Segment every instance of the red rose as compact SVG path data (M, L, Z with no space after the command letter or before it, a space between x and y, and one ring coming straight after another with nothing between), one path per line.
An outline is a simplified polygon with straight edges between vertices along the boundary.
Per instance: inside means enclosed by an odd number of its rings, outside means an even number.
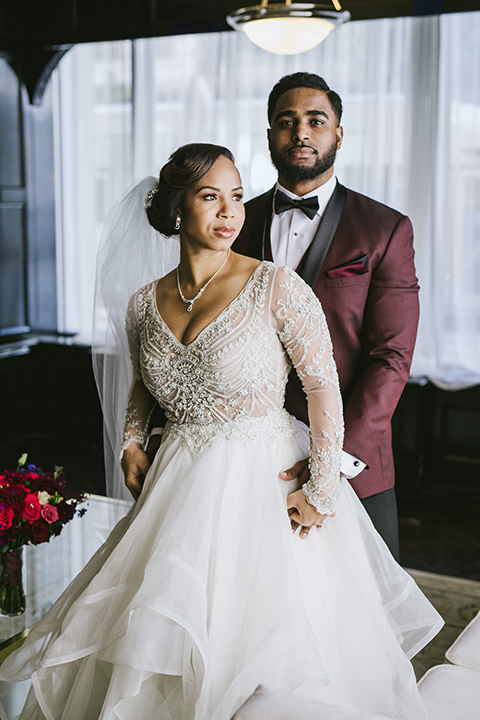
M0 527L5 530L11 527L13 522L14 512L13 508L0 503Z
M41 511L41 515L46 522L50 524L57 521L59 516L57 508L51 505L47 504L42 507Z
M31 527L32 543L36 545L46 542L50 539L50 531L47 525L40 521Z
M25 506L22 515L31 524L37 520L40 516L41 511L41 507L36 494L31 493L26 496L25 502Z

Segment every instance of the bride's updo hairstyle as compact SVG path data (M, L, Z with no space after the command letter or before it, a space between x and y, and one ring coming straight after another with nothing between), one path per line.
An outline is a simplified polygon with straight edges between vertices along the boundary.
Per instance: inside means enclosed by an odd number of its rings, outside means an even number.
M180 147L171 155L169 160L162 169L157 184L147 196L146 205L146 213L151 226L165 236L177 235L180 231L175 227L178 211L182 207L185 193L205 175L220 156L225 156L234 164L234 156L226 147L204 143L192 143Z

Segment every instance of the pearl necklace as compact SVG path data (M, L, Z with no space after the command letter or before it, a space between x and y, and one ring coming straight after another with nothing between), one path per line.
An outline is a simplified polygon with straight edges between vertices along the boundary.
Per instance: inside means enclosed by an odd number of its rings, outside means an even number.
M179 275L179 267L178 265L176 271L177 285L179 295L181 299L187 306L186 311L191 313L193 304L203 293L207 287L209 285L225 266L229 258L230 252L230 247L227 253L227 257L211 278L202 286L194 298L190 299L185 298L182 292L180 284Z

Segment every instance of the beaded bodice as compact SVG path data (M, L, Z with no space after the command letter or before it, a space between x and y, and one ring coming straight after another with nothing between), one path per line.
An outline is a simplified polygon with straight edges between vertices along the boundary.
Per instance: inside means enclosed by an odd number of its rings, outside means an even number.
M291 270L265 262L259 264L238 296L188 345L182 344L173 334L159 313L156 302L156 282L143 287L131 299L127 315L127 330L133 369L133 382L125 420L124 448L134 441L141 444L145 441L150 414L157 400L168 418L166 432L178 432L195 456L220 433L248 437L262 431L275 433L290 427L283 407L286 382L292 363L301 380L308 398L311 442L310 458L311 480L303 490L309 501L324 512L331 512L339 479L340 454L343 435L340 394L329 334L320 304L310 288Z

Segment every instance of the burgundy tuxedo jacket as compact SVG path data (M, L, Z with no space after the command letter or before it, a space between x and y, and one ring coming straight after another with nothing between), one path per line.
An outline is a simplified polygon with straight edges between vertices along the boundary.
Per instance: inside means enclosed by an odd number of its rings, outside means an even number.
M344 450L362 460L368 467L350 482L360 497L367 497L391 488L394 484L394 469L391 442L391 419L408 377L418 324L418 284L415 272L412 228L409 218L390 208L338 184L324 212L317 234L297 271L313 288L323 307L331 334L344 405L345 427ZM271 259L269 229L272 211L273 189L247 203L245 224L233 247L236 252L254 257ZM306 398L296 374L292 373L287 387L286 408L303 422L308 422Z

